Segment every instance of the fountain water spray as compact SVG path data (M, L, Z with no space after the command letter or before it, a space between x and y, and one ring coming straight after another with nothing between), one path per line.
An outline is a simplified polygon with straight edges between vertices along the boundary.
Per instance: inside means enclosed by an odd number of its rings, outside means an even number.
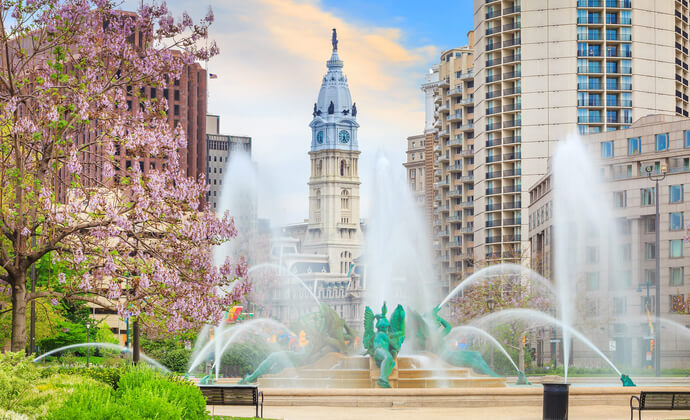
M527 267L515 264L503 263L482 268L464 279L448 294L440 304L441 307L448 303L452 297L466 288L471 286L484 283L490 280L494 277L499 277L507 275L512 276L527 276L529 281L535 281L537 284L555 295L556 291L551 283L546 279L535 271Z
M33 362L37 362L50 355L74 348L89 347L96 347L119 351L132 352L130 348L120 345L109 343L80 343L61 347L50 351L39 356L34 359ZM140 352L141 359L164 372L168 373L171 371L154 359L146 355L142 352Z

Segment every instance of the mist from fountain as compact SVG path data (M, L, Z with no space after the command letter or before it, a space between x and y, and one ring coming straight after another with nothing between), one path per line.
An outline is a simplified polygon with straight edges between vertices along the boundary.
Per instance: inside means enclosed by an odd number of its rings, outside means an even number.
M439 299L439 286L435 279L432 256L429 238L419 206L415 201L404 178L404 173L397 168L392 168L389 159L380 153L376 160L372 200L366 233L363 258L366 269L366 289L363 303L374 309L380 308L385 300L392 308L394 304L401 304L406 308L412 308L422 313L431 309Z
M285 275L290 277L295 280L306 289L318 307L321 303L314 293L314 291L308 287L305 283L300 277L295 274L276 264L270 263L262 263L254 266L248 269L248 274L260 269L271 268L277 270L281 275Z
M446 338L446 340L450 340L452 337L456 337L458 335L478 335L486 339L494 346L500 350L515 368L516 372L520 372L518 367L505 348L500 344L497 339L484 330L475 326L471 325L461 325L453 328Z
M503 319L510 321L517 319L532 320L539 320L558 327L579 340L584 344L591 349L609 365L620 376L622 375L621 371L617 368L609 358L585 336L580 332L564 322L553 317L545 313L536 310L528 309L504 309L472 320L472 324L481 324L485 322L494 324Z
M603 267L603 263L615 264L617 258L606 258L611 244L617 244L611 209L611 200L607 200L602 187L602 180L597 162L593 161L592 156L578 135L572 135L560 143L554 155L552 164L553 172L553 229L554 253L555 282L558 290L559 314L562 324L573 327L575 318L576 283L584 265L589 262L587 245L595 244L599 255L598 259ZM565 362L570 360L570 331L564 328L562 344ZM568 374L568 362L563 366L566 383ZM608 271L617 274L617 269Z
M225 321L223 319L214 332L213 338L206 338L205 342L198 339L196 344L201 345L200 350L194 353L188 368L189 374L193 371L205 360L207 360L212 352L214 360L213 366L215 373L215 377L218 378L222 357L232 343L242 334L251 332L268 338L268 333L265 332L266 327L274 329L278 333L293 333L285 325L277 321L266 318L259 318L232 325L226 327L222 325Z
M230 160L225 168L220 196L217 202L216 214L221 217L227 212L233 219L238 233L237 237L214 248L213 252L215 266L223 265L227 257L236 258L240 255L244 256L249 262L254 261L253 235L257 228L256 224L258 188L257 175L255 167L247 153L237 149L230 154Z
M35 358L32 362L37 362L48 356L67 350L85 347L94 347L103 348L111 350L123 351L131 353L132 349L124 346L111 343L104 343L92 342L90 343L81 343L64 346L45 353ZM169 373L171 371L154 359L146 355L142 352L140 352L141 359L164 372Z
M443 307L454 296L468 287L484 283L492 280L497 277L510 276L527 276L526 281L530 282L534 281L538 285L542 287L552 294L556 295L556 291L551 283L537 272L527 267L515 264L505 263L488 266L481 269L462 280L441 302L438 306Z

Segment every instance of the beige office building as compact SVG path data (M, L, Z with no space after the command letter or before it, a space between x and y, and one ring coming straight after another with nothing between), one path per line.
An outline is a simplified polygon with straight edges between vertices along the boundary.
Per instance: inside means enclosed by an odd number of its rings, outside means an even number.
M427 139L433 138L433 200L432 213L435 254L440 265L438 271L440 275L441 291L446 293L465 277L473 272L474 191L474 75L472 67L474 61L472 48L474 35L471 31L468 35L468 46L444 51L438 66L438 81L431 85L428 83L423 86L424 91L433 85L434 120L432 136L427 133Z
M425 205L425 181L424 177L425 167L425 159L428 157L425 152L425 142L426 136L422 133L421 135L411 136L407 138L406 162L402 165L406 168L406 174L409 185L415 200L421 210L426 212Z
M557 141L574 133L589 134L625 128L634 121L648 114L688 115L688 9L686 1L668 0L531 0L522 3L518 0L474 0L475 42L475 216L474 231L475 259L490 263L526 259L529 242L522 232L528 228L525 214L528 201L527 189L547 172L547 159L553 154Z
M655 306L656 252L660 257L660 305L661 317L680 324L682 328L690 323L690 282L685 282L690 269L690 253L685 242L687 221L690 216L690 119L674 116L652 115L638 120L627 129L585 136L584 140L594 160L599 161L604 181L603 188L606 196L610 197L618 232L617 240L608 244L611 249L603 249L597 235L587 233L584 252L568 252L572 256L581 255L577 302L584 302L578 317L578 327L618 365L645 368L653 366L650 350L650 341L653 337L649 320L654 321ZM560 235L553 225L554 211L551 172L529 190L529 235L533 267L547 278L552 277L554 257L554 237ZM690 350L690 340L666 322L661 327L661 368L685 368ZM537 362L551 360L556 349L554 331L549 330L536 337ZM655 249L655 185L644 169L650 166L653 173L659 173L666 167L666 177L659 183L660 249ZM576 341L573 356L574 365L582 366L601 364L600 358ZM651 319L647 318L645 302L651 313Z

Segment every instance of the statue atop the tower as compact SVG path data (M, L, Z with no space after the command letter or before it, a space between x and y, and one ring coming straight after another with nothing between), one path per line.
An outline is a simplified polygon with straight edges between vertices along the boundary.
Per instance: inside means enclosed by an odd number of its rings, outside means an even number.
M332 36L332 40L333 50L336 51L337 51L338 40L337 39L337 33L335 28L333 28Z

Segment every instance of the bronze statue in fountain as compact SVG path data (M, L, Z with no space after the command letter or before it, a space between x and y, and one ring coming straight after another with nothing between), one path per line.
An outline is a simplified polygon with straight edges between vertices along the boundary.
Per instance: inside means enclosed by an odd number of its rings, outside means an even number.
M374 315L373 311L367 306L365 310L364 319L364 326L363 345L367 351L364 353L370 355L380 369L380 376L377 383L380 387L387 388L391 387L388 379L395 365L395 360L405 339L405 311L401 305L397 305L389 321L386 316L387 312L387 307L385 301L380 314Z

